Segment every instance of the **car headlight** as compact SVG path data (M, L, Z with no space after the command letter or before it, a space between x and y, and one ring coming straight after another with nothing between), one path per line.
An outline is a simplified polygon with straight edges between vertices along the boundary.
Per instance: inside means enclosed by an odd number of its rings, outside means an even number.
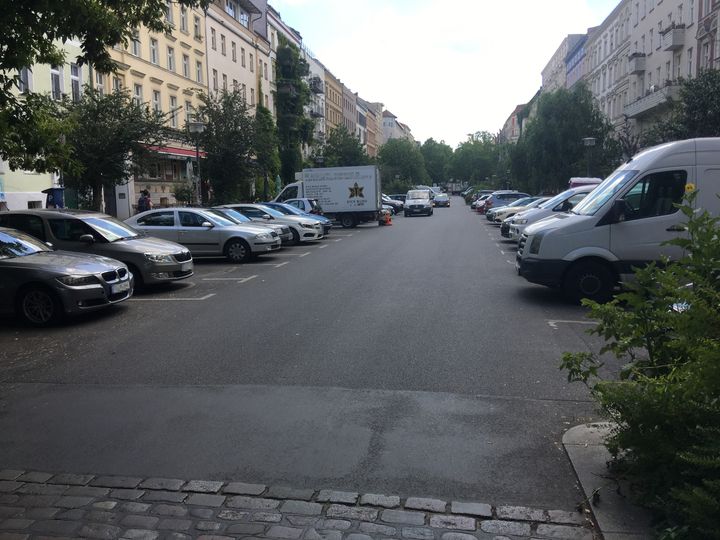
M518 225L522 225L527 224L528 220L527 218L518 218L513 220L513 223Z
M530 254L538 254L545 233L542 231L534 235L531 242L529 250Z
M81 286L98 285L99 283L96 277L92 275L70 275L57 278L58 281L64 285L74 287Z
M173 261L172 256L168 254L145 253L144 255L147 260L154 263L172 263Z
M271 234L267 233L261 233L257 235L256 234L255 239L258 241L270 241L273 239L272 238Z
M315 225L313 224L309 224L303 223L302 222L301 227L308 229L314 229L315 227Z

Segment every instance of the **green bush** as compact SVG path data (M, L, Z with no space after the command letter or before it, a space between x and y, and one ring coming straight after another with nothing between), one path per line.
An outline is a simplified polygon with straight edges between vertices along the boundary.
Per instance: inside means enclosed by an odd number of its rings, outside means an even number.
M688 219L688 236L671 242L683 247L685 255L680 261L645 267L636 272L637 281L606 305L585 301L598 325L589 332L604 338L605 344L598 353L565 353L561 365L568 373L568 380L587 384L603 412L617 424L606 444L615 458L615 466L636 484L638 501L657 512L663 538L693 539L704 538L720 540L720 221L704 213L694 213L690 204L681 208ZM605 360L623 363L616 378L603 378Z

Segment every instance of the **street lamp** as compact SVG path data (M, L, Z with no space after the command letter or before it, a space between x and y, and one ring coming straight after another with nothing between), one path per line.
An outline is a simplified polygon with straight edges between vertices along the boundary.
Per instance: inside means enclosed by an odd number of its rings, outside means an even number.
M199 206L202 206L202 189L200 172L199 147L200 135L205 131L205 123L200 120L195 120L188 122L188 126L189 132L195 134L196 150L196 194Z
M583 144L587 149L587 177L591 177L591 167L592 147L594 147L596 143L596 138L592 137L587 137L582 139Z

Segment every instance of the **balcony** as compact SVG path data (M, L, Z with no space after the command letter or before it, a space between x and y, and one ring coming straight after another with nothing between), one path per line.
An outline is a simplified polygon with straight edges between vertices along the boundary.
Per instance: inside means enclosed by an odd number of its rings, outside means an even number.
M646 57L644 53L634 53L629 56L629 74L639 74L645 72L646 68Z
M684 47L685 35L685 29L684 25L679 25L668 28L662 35L662 49L665 51L675 51Z
M311 77L308 81L309 86L311 91L316 94L324 94L324 84L320 77Z
M324 111L320 108L314 108L309 111L311 117L316 118L321 118L325 116L325 115Z
M660 109L679 99L681 86L675 82L671 82L663 88L653 90L648 90L645 95L634 102L627 105L624 109L625 115L630 118L635 118L645 116L651 113L656 112Z

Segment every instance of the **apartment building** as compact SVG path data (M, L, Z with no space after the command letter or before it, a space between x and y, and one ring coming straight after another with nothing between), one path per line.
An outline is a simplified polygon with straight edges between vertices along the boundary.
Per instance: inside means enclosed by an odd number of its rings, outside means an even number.
M343 125L343 100L344 84L329 70L325 68L325 93L326 115L326 127L328 133L339 126Z
M720 1L716 0L700 0L697 7L698 13L698 21L696 33L694 33L697 40L697 65L699 69L720 69L720 33L717 28L720 24ZM688 15L692 18L692 13ZM694 34L691 30L690 35Z
M324 144L327 136L326 113L325 76L325 68L321 62L315 57L307 47L303 47L303 56L308 63L309 68L308 85L311 92L310 102L306 109L306 114L314 121L313 139L315 143Z
M517 106L505 122L500 133L500 141L503 142L514 144L519 140L521 133L521 122L519 116L525 108L527 104L522 104Z
M581 34L570 34L564 38L560 45L553 55L548 63L542 71L542 86L543 92L551 92L558 89L566 87L567 77L567 71L566 58L570 49L574 49L577 44L586 37Z
M586 47L588 39L597 28L590 28L587 33L577 40L573 46L569 47L565 60L566 78L565 87L571 89L577 84L585 80L586 72L586 64L585 60L587 48Z
M383 110L383 135L384 143L392 139L405 139L414 142L414 138L409 127L405 124L398 121L396 116L388 110Z
M355 93L356 113L357 114L356 121L356 129L355 134L367 152L367 141L368 137L367 130L367 123L368 109L365 101Z
M348 87L343 86L342 101L343 125L350 134L357 134L357 115L356 94L351 91Z
M365 112L366 124L366 137L365 148L368 155L373 158L377 156L379 148L382 144L382 103L372 103L358 97L358 105L362 107Z
M80 66L76 60L81 53L80 43L72 40L58 46L65 52L67 61L65 64L52 66L39 64L23 68L19 74L19 94L32 93L46 94L59 101L66 95L75 101L80 99L83 86L89 82L91 76L97 77L99 89L107 88L107 80L103 74L95 74L86 66ZM47 195L42 191L61 186L61 176L56 174L22 170L11 171L6 161L0 160L0 210L19 210L31 208L41 208L45 206ZM68 202L73 203L72 197Z
M699 11L694 0L634 0L632 4L631 19L632 26L630 42L629 67L630 78L629 99L624 108L624 114L634 123L637 133L650 127L666 114L672 102L679 98L682 79L696 76L698 64L696 35L698 25L697 20L706 4L702 1Z

